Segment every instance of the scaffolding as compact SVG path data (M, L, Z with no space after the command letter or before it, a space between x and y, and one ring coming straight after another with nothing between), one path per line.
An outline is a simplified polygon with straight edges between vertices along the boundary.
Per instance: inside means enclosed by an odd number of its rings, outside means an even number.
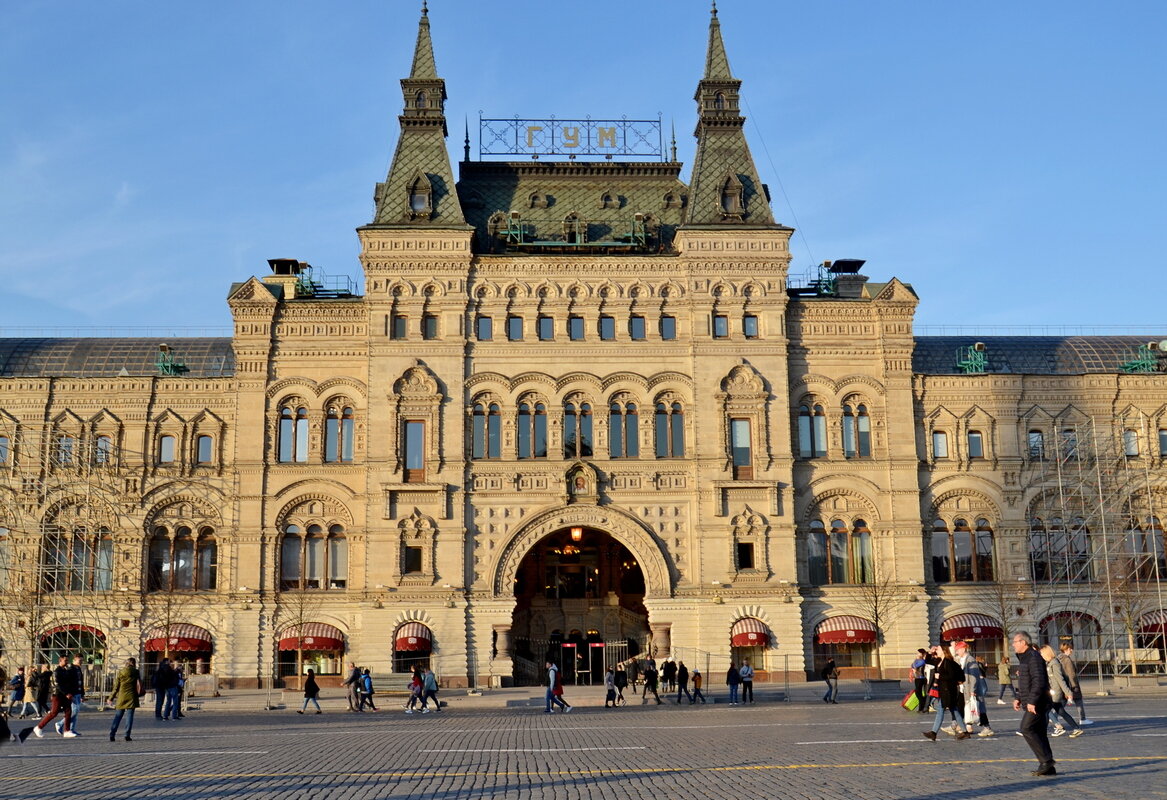
M176 592L148 594L143 565L142 522L133 516L140 511L150 462L142 454L123 448L116 437L98 435L90 426L70 417L71 424L63 427L60 420L21 424L0 411L0 579L0 660L9 668L46 664L55 666L60 656L80 656L91 692L106 688L123 657L139 656L149 630L167 621ZM206 480L169 474L163 479L188 497L205 496L210 487ZM126 646L125 637L114 637L115 630L134 628L133 644Z
M1076 657L1099 674L1131 675L1164 665L1163 625L1155 626L1156 615L1163 614L1167 577L1161 504L1151 472L1150 455L1139 446L1153 441L1148 419L1140 411L1112 417L1096 417L1061 423L1054 431L1032 430L1028 433L1027 456L1031 472L1026 496L1032 498L1029 508L1029 575L1036 619L1042 624L1051 647L1067 641L1075 647ZM1048 448L1044 435L1053 432L1057 440Z

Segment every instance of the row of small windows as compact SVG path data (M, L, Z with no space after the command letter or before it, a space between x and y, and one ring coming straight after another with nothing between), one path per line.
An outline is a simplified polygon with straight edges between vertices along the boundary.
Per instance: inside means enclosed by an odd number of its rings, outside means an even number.
M1035 461L1043 460L1047 457L1044 431L1034 429L1027 432L1026 442L1028 458ZM1141 456L1141 438L1139 432L1133 429L1124 429L1121 434L1121 443L1124 457L1136 458ZM1078 455L1077 431L1073 429L1064 429L1060 435L1060 456L1067 459L1075 459ZM1167 456L1167 429L1158 429L1158 451L1160 456Z
M569 402L563 406L563 457L568 459L594 456L593 408L589 402ZM635 402L612 402L609 407L609 458L639 458L639 408ZM518 459L546 458L548 454L547 409L545 403L519 403L517 417L517 431ZM501 409L497 403L478 403L473 406L471 424L471 458L476 459L501 458ZM654 411L654 449L656 458L684 457L684 413L680 402L658 402Z
M508 341L523 341L528 334L527 321L524 317L511 315L505 318L505 335ZM579 316L567 316L564 333L569 341L582 341L588 338L586 318ZM556 339L555 318L548 316L539 316L535 318L533 334L540 341L552 341ZM602 341L613 341L617 339L617 321L615 317L603 315L597 319L594 334ZM631 315L627 322L627 335L631 340L640 341L647 339L647 321L643 315ZM494 319L489 316L475 316L474 331L478 341L490 341L494 339ZM730 338L731 322L727 315L713 315L710 320L710 334L718 339ZM662 340L675 340L677 336L677 322L675 316L663 315L658 318L658 334ZM759 323L757 315L744 315L741 320L741 332L746 339L759 338ZM390 338L401 339L407 338L408 320L402 316L395 316L391 323ZM423 338L436 338L436 324L432 335L427 335L423 317Z
M308 409L302 406L285 406L280 408L277 435L277 460L282 463L304 463L308 461L309 451L309 432L310 428ZM334 407L326 409L324 432L324 461L328 463L340 463L353 461L355 420L353 407Z
M823 405L804 403L798 408L798 435L799 457L805 459L827 457L827 422ZM842 430L843 452L846 458L871 457L871 423L867 408L864 404L853 405L845 404L842 408L841 426Z
M80 463L86 459L77 437L66 435L56 436L53 446L53 462L59 466L68 466ZM88 459L89 463L98 466L111 464L115 457L115 449L112 438L106 434L95 437ZM177 439L174 435L164 434L157 439L155 464L173 464L179 460L178 455ZM195 438L193 452L195 464L206 465L214 462L214 438L208 435L200 435ZM0 463L7 463L9 456L9 446L7 437L0 437Z
M1054 517L1046 521L1036 517L1030 521L1029 545L1031 573L1034 581L1062 583L1087 582L1095 579L1091 534L1086 522L1081 518L1074 518L1067 527L1061 517ZM1119 560L1118 566L1137 580L1167 580L1167 543L1159 517L1151 516L1141 521L1131 520L1121 545L1107 542L1105 558Z
M972 430L966 433L966 451L969 459L981 459L985 457L983 432ZM948 433L944 431L932 431L932 453L934 460L946 459L950 457Z

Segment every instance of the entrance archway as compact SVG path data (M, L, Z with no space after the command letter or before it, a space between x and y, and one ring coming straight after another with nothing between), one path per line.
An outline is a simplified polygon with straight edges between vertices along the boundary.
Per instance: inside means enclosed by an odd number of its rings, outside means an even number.
M586 684L602 684L605 668L639 651L648 636L645 575L640 564L628 547L604 530L581 525L558 528L536 542L520 560L513 580L515 604L510 632L515 683L540 683L544 662L549 659L559 664L564 681Z

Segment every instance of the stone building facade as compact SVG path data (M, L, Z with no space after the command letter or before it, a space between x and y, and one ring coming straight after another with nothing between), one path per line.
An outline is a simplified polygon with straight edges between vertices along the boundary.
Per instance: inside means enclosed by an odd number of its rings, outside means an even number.
M1137 646L1153 649L1164 537L1154 509L1162 505L1167 447L1167 376L1149 337L943 338L914 335L915 291L901 280L869 281L854 262L839 262L810 288L788 285L790 228L775 222L745 138L738 94L714 11L698 100L697 151L687 184L680 163L470 161L468 149L456 180L446 147L445 92L424 11L403 99L398 148L360 235L364 293L324 288L299 261L272 260L270 275L233 285L228 298L235 332L227 339L113 340L0 340L0 589L7 660L71 647L112 659L133 654L201 659L225 685L256 685L310 666L337 676L351 660L382 674L428 660L450 686L525 681L548 652L581 676L637 652L679 655L713 670L745 657L770 675L813 673L830 654L856 673L890 658L897 678L904 655L937 638L964 635L994 651L1009 629L1027 628L1098 651L1114 618L1099 597L1097 574L1049 565L1079 557L1070 520L1034 522L1049 497L1051 456L1070 431L1121 429L1122 464L1139 472L1136 527L1146 533ZM1141 345L1144 370L1127 363Z

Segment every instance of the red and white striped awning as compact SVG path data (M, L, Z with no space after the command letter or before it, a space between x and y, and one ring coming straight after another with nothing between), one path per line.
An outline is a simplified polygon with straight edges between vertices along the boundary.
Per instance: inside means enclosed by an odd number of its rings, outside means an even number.
M945 620L941 629L941 638L946 641L963 641L987 639L1000 639L1003 635L1003 629L1000 622L989 616L977 613L966 613L952 616Z
M86 633L91 635L100 641L105 642L106 636L104 632L92 626L81 624L69 624L56 626L44 632L41 636L42 641L57 634L66 633Z
M399 651L430 652L432 645L432 634L429 628L418 622L408 622L401 625L397 630L394 636L395 642L395 649Z
M213 652L213 639L210 633L204 629L195 625L187 623L175 623L168 626L156 626L147 633L144 649L149 652Z
M1143 615L1139 622L1139 633L1144 634L1167 634L1167 610L1160 609Z
M768 645L770 638L769 628L760 620L750 617L738 619L731 629L731 642L733 647L743 647L764 646Z
M344 634L338 629L330 624L311 622L300 625L294 625L287 628L281 633L278 650L285 651L305 650L318 651L336 651L344 649Z
M816 643L825 644L870 643L876 642L877 632L873 623L866 619L851 615L843 615L829 618L818 624L815 633Z

